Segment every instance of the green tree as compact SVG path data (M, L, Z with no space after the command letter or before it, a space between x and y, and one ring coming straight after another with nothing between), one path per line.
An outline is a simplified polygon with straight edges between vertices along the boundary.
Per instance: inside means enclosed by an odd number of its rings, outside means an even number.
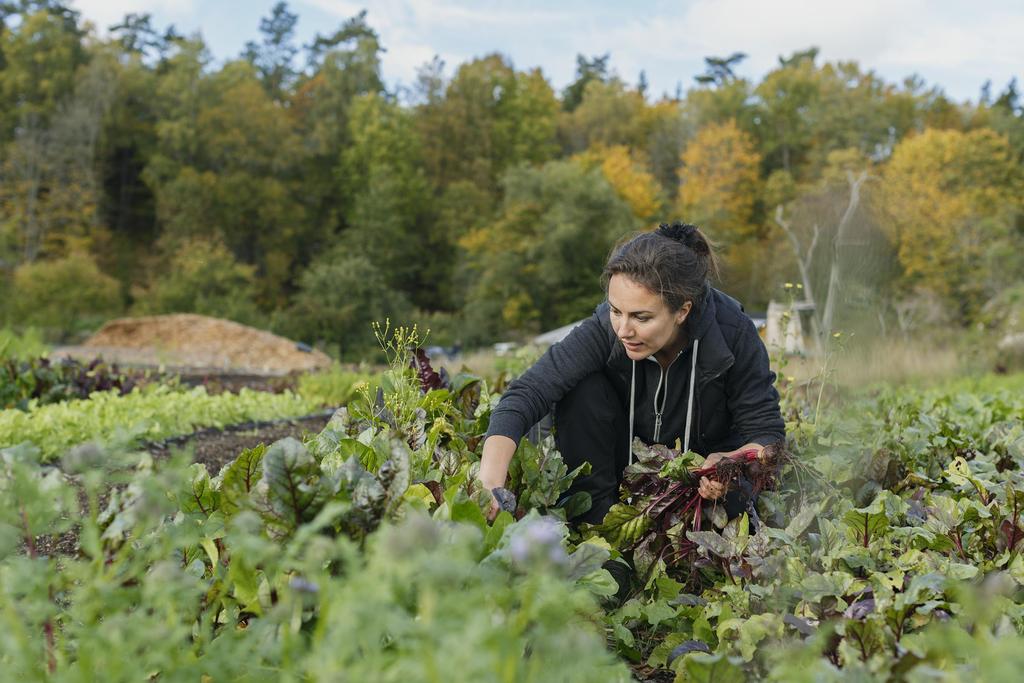
M50 336L57 340L65 340L69 335L97 325L122 311L123 303L120 283L100 270L94 258L86 252L76 251L60 258L24 264L15 269L13 276L12 323L18 326L32 326L45 328Z
M564 113L560 119L559 132L565 148L575 153L596 145L612 146L619 145L643 149L646 145L648 132L644 115L647 106L643 96L637 91L629 88L617 78L607 81L591 80L585 88L582 101L572 112Z
M160 269L144 287L138 287L133 290L134 312L140 314L193 313L225 318L248 324L257 324L261 318L255 303L256 294L255 267L239 263L229 249L219 240L199 238L180 242L173 253L161 259Z
M748 55L742 52L736 52L727 57L708 56L704 58L705 64L705 73L693 77L700 85L713 85L720 86L736 80L734 68L740 64Z
M615 241L639 225L628 204L619 198L598 167L588 171L583 165L572 161L553 161L539 168L520 166L508 172L503 180L505 195L502 209L494 223L469 233L460 241L467 254L469 268L475 276L466 306L467 338L477 341L490 340L515 332L534 332L568 323L588 315L601 298L599 276L609 251Z
M263 36L262 42L248 41L243 52L243 57L255 66L269 95L276 101L285 101L286 92L295 76L295 72L292 62L298 51L293 42L295 27L298 19L297 15L288 11L286 2L280 1L273 6L270 17L261 18L260 31Z
M9 140L16 128L30 127L44 129L60 103L73 92L76 70L88 60L83 44L84 33L78 24L78 14L59 3L27 3L15 10L0 8L0 140ZM18 21L12 26L9 17L18 13Z
M1024 161L1024 104L1021 100L1018 90L1016 77L1007 84L993 103L986 104L982 102L980 108L979 124L991 128L997 132L1006 135L1018 159Z
M102 189L98 201L98 218L109 235L109 247L103 251L103 264L106 270L125 282L139 281L145 277L146 264L160 233L153 190L143 179L143 172L157 148L156 124L160 107L157 94L158 79L157 68L145 63L149 49L162 49L163 40L147 22L145 30L139 27L140 37L120 35L115 43L103 46L103 50L112 52L119 58L113 61L115 89L110 107L104 119L96 153L96 161ZM141 47L124 53L124 42Z
M679 183L678 176L680 157L687 142L692 136L692 131L685 118L678 102L673 100L662 100L647 108L645 117L648 122L647 127L649 131L646 148L646 154L650 171L658 181L663 192L670 195L675 193Z
M261 303L267 307L281 303L307 235L308 222L296 197L304 151L287 112L270 99L250 64L236 60L210 76L202 74L202 45L193 43L182 50L161 80L159 90L165 99L162 120L157 124L158 146L143 175L156 197L157 215L163 226L162 241L173 251L176 241L210 235L221 238L240 260L257 267ZM183 85L190 87L188 92L177 89Z
M807 114L818 107L822 95L819 74L815 64L816 48L798 53L789 59L780 58L780 67L768 73L755 90L759 103L758 112L761 149L768 170L782 169L799 178L802 167L813 143L812 118Z
M15 262L31 262L40 257L58 257L75 248L85 248L95 241L104 241L97 212L101 184L96 172L97 148L104 118L113 98L116 76L116 62L111 54L97 51L90 63L82 69L74 90L46 119L30 116L26 124L18 128L0 165L0 239L6 246L8 253L0 254L0 259Z
M339 180L354 196L353 207L347 218L348 226L340 238L349 250L360 253L381 270L389 287L402 292L416 304L428 308L437 306L438 280L446 280L449 276L444 264L451 261L451 242L433 233L430 186L422 169L420 145L410 113L395 102L374 94L360 96L352 105L350 120L350 137L353 143L343 152L339 172Z
M807 112L806 116L812 123L813 139L807 155L809 177L819 176L826 166L829 155L837 150L856 149L862 157L880 161L889 157L895 144L919 125L920 119L916 100L912 94L901 91L872 72L863 72L854 61L824 64L818 74L821 92L816 109Z
M692 132L711 124L721 124L731 120L737 122L741 128L749 132L754 130L756 118L752 101L752 86L749 81L736 75L735 68L748 56L744 53L736 52L727 57L709 56L705 58L705 72L694 77L699 87L689 90L681 104L685 122Z
M555 136L558 102L549 84L540 71L519 72L501 55L493 54L461 65L446 88L443 100L422 104L417 112L426 169L435 186L442 187L459 180L469 180L482 184L492 191L497 191L497 180L505 170L521 162L542 163L554 157L557 152Z
M578 54L576 58L577 67L575 80L564 89L562 95L562 105L564 110L572 112L582 103L587 85L592 81L607 82L609 78L608 65L610 52L603 55L594 57L588 60L584 55Z
M287 317L287 334L313 342L324 343L343 358L357 360L372 354L378 346L370 324L388 319L404 322L411 315L412 309L405 297L388 286L384 273L361 254L351 252L345 247L339 246L318 258L300 276L298 289Z
M343 151L351 143L349 122L350 108L357 97L371 93L382 94L384 89L380 68L381 45L378 34L368 25L365 10L347 21L332 35L318 35L307 48L308 76L298 79L292 99L292 113L304 148L309 150L301 172L303 184L302 200L312 224L320 227L320 233L310 244L320 246L343 227L345 218L351 210L354 196L350 189L338 182L337 176Z

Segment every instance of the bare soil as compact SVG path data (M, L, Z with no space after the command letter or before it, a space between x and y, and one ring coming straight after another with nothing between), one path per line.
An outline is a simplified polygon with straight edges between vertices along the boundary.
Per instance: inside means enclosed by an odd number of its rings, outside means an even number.
M148 445L146 449L155 457L166 457L173 451L184 448L192 450L192 461L205 464L212 477L217 474L224 465L230 463L244 450L263 444L269 445L278 440L291 436L299 439L308 434L318 434L324 427L332 414L327 412L290 420L237 425L223 430L212 429L200 430L190 435Z

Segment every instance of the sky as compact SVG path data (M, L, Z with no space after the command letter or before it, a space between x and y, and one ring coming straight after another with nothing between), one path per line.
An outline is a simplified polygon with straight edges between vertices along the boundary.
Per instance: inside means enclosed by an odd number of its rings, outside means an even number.
M436 55L446 62L448 77L460 63L497 51L506 55L519 70L539 67L558 91L574 79L577 53L590 57L610 53L610 66L625 82L636 83L644 70L652 97L693 86L693 77L703 72L705 55L724 56L740 51L749 55L736 72L757 81L778 63L778 57L817 45L821 61L852 60L896 84L914 73L958 101L975 100L987 79L996 94L1015 76L1024 82L1024 3L1020 0L724 0L656 0L627 2L612 0L364 0L291 0L289 10L299 16L295 42L305 45L317 34L332 34L345 20L366 8L368 24L379 33L384 49L381 70L390 89L414 84L417 69ZM269 15L276 0L71 0L71 4L102 33L129 13L150 13L158 30L172 24L183 34L201 33L216 61L236 58L248 40L258 40L260 18Z

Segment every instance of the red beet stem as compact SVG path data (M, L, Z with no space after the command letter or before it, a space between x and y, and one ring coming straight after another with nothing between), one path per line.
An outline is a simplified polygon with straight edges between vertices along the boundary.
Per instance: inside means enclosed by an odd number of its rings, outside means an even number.
M731 460L736 461L746 464L755 461L757 458L758 451L753 449L748 449L728 458ZM698 477L707 476L711 476L717 473L717 469L716 465L712 465L703 467L692 472L694 476Z

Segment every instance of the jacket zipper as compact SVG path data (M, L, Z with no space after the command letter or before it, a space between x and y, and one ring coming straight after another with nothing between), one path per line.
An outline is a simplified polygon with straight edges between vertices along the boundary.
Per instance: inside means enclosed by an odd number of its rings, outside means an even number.
M680 351L667 367L663 368L658 363L660 371L659 382L656 389L654 397L654 405L655 423L653 441L658 442L660 438L660 433L662 422L663 413L667 403L667 394L668 388L667 384L668 372L677 359L682 355L683 351ZM665 388L660 411L658 408L658 394L662 387L663 380ZM649 357L652 361L657 362L653 357Z

